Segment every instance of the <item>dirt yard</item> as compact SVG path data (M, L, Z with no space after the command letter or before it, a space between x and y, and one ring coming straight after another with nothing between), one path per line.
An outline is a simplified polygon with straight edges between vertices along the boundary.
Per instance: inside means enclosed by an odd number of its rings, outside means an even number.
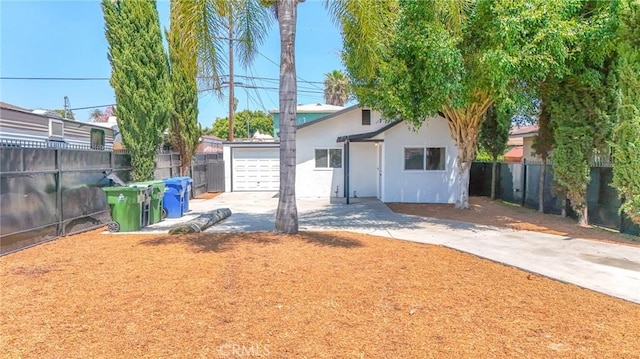
M7 358L228 358L249 357L308 358L638 358L640 351L640 306L441 247L345 233L304 233L289 237L267 233L176 236L160 235L109 235L96 231L61 239L0 258L1 305L0 310L0 354Z
M570 218L564 218L558 215L540 213L534 210L497 200L493 201L486 197L470 197L470 207L467 211L454 209L453 205L441 204L391 204L387 205L395 212L420 216L461 221L514 229L541 232L570 237L624 243L630 245L640 246L640 237L623 234L616 231L596 227L590 228L585 228L578 226L576 221Z

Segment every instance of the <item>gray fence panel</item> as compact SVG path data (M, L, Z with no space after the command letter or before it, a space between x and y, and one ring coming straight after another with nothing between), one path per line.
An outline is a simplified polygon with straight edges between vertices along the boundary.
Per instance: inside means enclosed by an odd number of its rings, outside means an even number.
M594 224L618 230L623 233L640 236L640 225L635 224L625 217L620 215L619 210L621 203L616 190L611 185L614 170L608 165L607 167L592 167L590 171L591 180L587 188L587 199L589 210L589 221ZM529 208L538 209L539 180L541 164L504 163L500 163L497 197L508 202L521 204ZM470 195L489 196L491 184L491 163L486 163L477 162L472 165L470 180ZM547 165L545 180L545 200L544 209L546 213L560 214L562 209L565 204L554 189L553 174L553 169L551 165ZM567 204L567 215L576 219L576 215Z
M217 162L207 163L207 184L208 192L224 192L225 188L225 176L224 161L215 161Z
M0 254L9 252L55 238L58 234L59 213L56 187L57 173L25 173L23 174L0 174Z
M0 146L0 254L5 254L65 235L99 227L111 221L110 210L102 187L115 185L105 175L113 173L126 183L132 181L130 155L123 153L82 149L75 150L46 148L46 146L27 147L29 144L15 142L10 146ZM192 165L191 171L194 182L192 193L196 195L206 192L224 191L224 164L220 154L197 155ZM161 153L157 155L155 179L181 176L181 164L180 155L176 153Z

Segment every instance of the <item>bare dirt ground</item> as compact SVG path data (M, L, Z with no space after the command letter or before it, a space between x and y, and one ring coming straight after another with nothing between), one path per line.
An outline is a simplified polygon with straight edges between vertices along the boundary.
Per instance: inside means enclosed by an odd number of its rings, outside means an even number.
M638 358L640 351L640 306L445 248L348 233L301 233L295 236L280 236L269 233L185 235L111 235L98 230L57 240L0 258L0 355L7 358L223 358L250 357L305 358Z
M220 195L223 192L206 192L208 193L203 193L195 197L197 199L205 199L205 200L214 198Z
M387 204L395 212L420 216L461 221L499 227L540 232L576 238L616 242L631 245L640 246L640 237L623 234L616 231L597 227L589 228L580 227L575 220L551 214L543 214L531 209L522 207L518 205L506 203L498 200L493 201L486 197L469 197L470 208L466 210L458 210L447 204Z

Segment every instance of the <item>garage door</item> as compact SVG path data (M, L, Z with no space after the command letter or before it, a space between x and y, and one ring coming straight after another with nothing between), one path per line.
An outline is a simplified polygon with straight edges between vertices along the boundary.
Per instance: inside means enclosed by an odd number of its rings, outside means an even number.
M232 153L233 158L232 163L232 191L279 191L279 148L233 148Z

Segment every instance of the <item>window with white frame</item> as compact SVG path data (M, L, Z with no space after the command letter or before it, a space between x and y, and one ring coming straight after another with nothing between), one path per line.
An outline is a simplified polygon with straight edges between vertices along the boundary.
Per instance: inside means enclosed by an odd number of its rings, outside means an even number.
M404 149L404 169L407 170L416 171L445 170L445 148L421 147L408 147Z
M322 149L315 149L315 167L320 169L325 168L342 168L342 149L330 148L326 148Z

